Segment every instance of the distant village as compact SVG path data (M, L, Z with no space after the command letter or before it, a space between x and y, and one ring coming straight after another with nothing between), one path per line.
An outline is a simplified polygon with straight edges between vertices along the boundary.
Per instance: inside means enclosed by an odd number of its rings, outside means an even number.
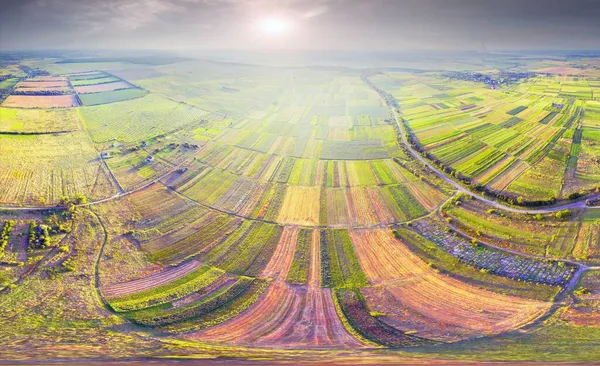
M500 72L499 74L495 75L484 74L475 72L449 72L442 75L449 78L461 80L484 83L489 85L490 89L495 89L503 85L508 85L523 79L525 79L536 76L537 74L533 72Z

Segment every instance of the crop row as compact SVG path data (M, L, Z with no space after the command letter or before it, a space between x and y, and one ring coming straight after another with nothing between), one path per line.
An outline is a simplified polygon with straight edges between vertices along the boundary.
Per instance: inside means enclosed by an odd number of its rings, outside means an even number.
M446 230L443 224L432 219L425 219L413 224L419 233L454 256L471 265L497 275L523 281L534 282L552 285L564 285L571 276L575 267L564 262L548 260L541 260L491 249L486 247L472 244L461 236Z
M339 229L325 229L320 232L320 238L322 277L322 286L329 287L359 288L363 286L368 286L368 282L362 270L355 253L353 245L347 230Z
M193 292L196 292L209 285L223 275L223 271L207 266L203 266L185 275L168 283L143 291L121 297L110 299L110 305L115 311L124 312L137 310L163 304L180 298Z

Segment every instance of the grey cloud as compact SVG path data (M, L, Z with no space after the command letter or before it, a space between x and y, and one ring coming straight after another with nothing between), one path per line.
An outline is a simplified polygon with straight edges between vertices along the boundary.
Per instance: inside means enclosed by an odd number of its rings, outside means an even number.
M112 48L148 47L215 48L235 49L240 48L349 49L399 51L414 49L480 49L484 44L488 49L559 48L600 48L600 1L596 0L372 0L0 0L0 48L51 48L55 47ZM273 15L283 15L297 22L297 30L287 39L278 41L263 39L252 33L251 25L256 19Z

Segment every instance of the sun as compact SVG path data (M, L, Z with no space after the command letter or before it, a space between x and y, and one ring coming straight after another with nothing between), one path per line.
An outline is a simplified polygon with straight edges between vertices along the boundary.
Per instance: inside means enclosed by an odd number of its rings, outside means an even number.
M257 21L257 26L260 31L264 34L270 36L282 36L288 33L292 30L293 26L292 22L286 18L280 17L271 17L267 18L262 18Z

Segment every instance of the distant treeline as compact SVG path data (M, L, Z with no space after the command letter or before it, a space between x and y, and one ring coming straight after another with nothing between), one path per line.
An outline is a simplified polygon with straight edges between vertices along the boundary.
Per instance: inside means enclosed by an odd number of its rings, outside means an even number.
M16 131L0 131L0 135L53 135L69 133L74 131L76 130L62 130L58 131L46 131L36 132Z
M30 77L41 76L48 76L51 74L45 70L35 69L25 65L19 65L19 68L24 72Z
M45 96L64 95L68 95L72 94L72 92L68 90L16 90L11 94L16 95L37 96Z
M73 63L92 63L115 62L123 62L136 64L155 65L161 65L185 61L191 60L188 58L173 56L138 56L136 57L108 57L86 58L68 58L55 62L60 64Z

